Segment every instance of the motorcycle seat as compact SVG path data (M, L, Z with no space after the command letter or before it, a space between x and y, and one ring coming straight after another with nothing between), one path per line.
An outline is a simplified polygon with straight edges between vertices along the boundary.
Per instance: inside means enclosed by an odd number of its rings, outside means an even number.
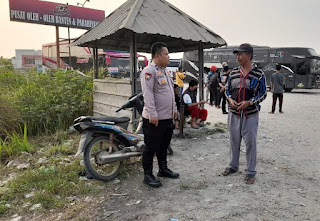
M79 118L74 121L80 122L89 121L94 122L92 121L107 122L114 122L115 124L120 123L125 123L130 121L130 118L128 117L117 117L105 116L101 117L87 116L83 116Z

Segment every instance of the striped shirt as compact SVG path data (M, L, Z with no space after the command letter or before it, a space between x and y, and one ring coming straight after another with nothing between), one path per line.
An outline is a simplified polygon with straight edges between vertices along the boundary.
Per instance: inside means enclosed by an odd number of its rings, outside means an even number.
M229 111L234 114L239 115L244 113L246 117L256 114L259 112L260 107L259 103L265 99L267 95L266 84L266 80L263 71L255 66L254 65L250 72L245 76L242 73L240 67L234 69L229 75L227 80L225 94L227 98L231 98L237 102L248 100L252 101L253 105L248 106L243 112L239 110L231 109L229 106Z

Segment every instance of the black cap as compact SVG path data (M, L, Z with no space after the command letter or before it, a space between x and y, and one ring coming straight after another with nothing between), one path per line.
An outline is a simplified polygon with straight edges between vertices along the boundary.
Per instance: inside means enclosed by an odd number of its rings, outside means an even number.
M234 49L233 53L236 54L234 53L242 52L246 52L252 54L253 54L253 49L251 45L247 43L243 43L245 44L241 44L239 47L239 48Z

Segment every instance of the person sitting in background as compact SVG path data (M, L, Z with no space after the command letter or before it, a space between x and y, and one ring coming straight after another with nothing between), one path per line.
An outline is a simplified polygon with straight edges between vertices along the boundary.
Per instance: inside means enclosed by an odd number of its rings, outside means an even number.
M185 107L185 111L184 115L192 114L191 115L192 120L191 125L192 128L197 129L202 126L204 126L204 121L206 120L207 116L207 110L205 109L200 109L198 106L207 102L204 100L197 102L197 89L199 86L198 81L194 80L189 81L189 86L184 92L182 101Z

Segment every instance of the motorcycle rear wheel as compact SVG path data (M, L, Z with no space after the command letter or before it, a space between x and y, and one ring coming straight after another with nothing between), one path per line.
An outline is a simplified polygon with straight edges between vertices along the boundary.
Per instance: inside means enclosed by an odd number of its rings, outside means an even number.
M99 163L97 159L98 155L102 153L107 154L111 154L118 151L119 149L119 144L114 141L112 146L110 146L109 138L104 136L100 136L102 137L97 137L90 141L87 148L85 148L84 155L84 161L85 167L90 176L95 179L103 181L108 181L114 178L119 174L122 161L118 161L110 163L102 164Z

